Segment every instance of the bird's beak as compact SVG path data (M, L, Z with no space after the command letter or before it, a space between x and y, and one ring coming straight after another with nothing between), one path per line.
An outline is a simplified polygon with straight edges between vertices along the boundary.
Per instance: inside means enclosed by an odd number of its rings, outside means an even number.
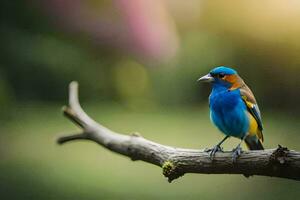
M196 81L201 82L211 82L215 79L209 74L206 75L201 77Z

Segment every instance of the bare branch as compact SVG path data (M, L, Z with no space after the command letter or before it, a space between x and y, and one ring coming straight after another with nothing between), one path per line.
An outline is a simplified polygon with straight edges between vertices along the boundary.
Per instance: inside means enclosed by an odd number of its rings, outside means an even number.
M86 134L82 133L79 134L71 135L58 138L57 143L60 144L64 144L65 142L74 141L72 140L77 140L88 139Z
M300 153L280 146L276 149L271 149L260 151L247 151L242 153L235 163L232 162L232 157L231 152L217 153L212 161L208 154L204 150L185 149L172 147L159 144L145 139L138 134L126 135L114 132L91 119L83 110L79 104L78 95L78 86L77 82L71 82L69 89L69 105L63 108L64 115L82 128L83 132L79 134L61 137L56 141L60 144L75 140L91 140L110 150L129 157L133 160L140 160L162 167L164 175L168 178L169 182L187 173L222 174L241 174L247 176L257 175L286 178L300 181Z

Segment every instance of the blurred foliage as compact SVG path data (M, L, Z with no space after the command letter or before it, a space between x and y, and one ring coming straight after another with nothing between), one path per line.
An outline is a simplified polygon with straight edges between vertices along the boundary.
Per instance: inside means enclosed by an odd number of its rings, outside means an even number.
M233 7L224 2L219 4L207 1L202 2L192 1L183 7L179 2L166 1L166 5L174 17L180 39L180 47L176 57L168 61L162 62L140 60L138 55L129 54L104 45L96 45L82 34L76 34L66 33L54 24L39 5L22 1L11 1L5 0L0 2L1 12L0 52L1 56L1 88L9 88L9 92L1 92L1 99L9 99L13 93L18 102L27 101L61 101L65 98L67 85L72 79L80 82L83 99L99 101L117 101L135 107L144 108L156 105L194 105L201 101L206 101L208 92L208 86L198 85L195 80L215 66L226 65L236 68L253 90L263 109L285 109L292 112L299 109L300 92L296 92L300 87L298 76L300 60L298 54L300 47L300 41L297 36L300 32L299 23L300 15L295 12L299 10L289 5L283 5L278 0L269 8L267 2L263 4L240 2ZM113 12L113 7L103 2L92 8L95 13L95 9L108 8L108 12ZM182 16L183 9L190 9L190 13ZM268 12L257 10L264 7ZM119 20L113 13L114 20ZM284 18L281 12L285 12ZM92 0L91 5L96 3Z
M14 105L15 101L15 98L12 89L8 83L4 78L3 73L2 74L0 69L0 105L2 105L4 106L1 106L0 119L3 118L9 119L7 118L9 118L11 114L10 112L10 108Z

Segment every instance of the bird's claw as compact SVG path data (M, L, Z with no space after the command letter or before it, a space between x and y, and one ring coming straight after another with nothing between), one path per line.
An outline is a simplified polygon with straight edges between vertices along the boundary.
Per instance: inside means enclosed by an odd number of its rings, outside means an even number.
M239 145L231 151L233 152L232 155L232 160L234 164L239 156L240 156L242 152L242 147L241 149L240 145Z
M212 161L214 157L216 153L217 152L223 152L223 150L221 146L219 145L214 146L213 148L205 149L205 152L210 152L210 153L209 156L210 154L210 158Z

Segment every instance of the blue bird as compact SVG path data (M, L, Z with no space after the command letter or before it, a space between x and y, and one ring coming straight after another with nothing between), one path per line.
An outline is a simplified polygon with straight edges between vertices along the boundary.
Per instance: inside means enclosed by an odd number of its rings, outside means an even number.
M225 138L212 148L207 150L210 154L212 159L217 151L222 151L221 144L228 138L232 136L241 139L241 141L235 149L234 147L232 158L234 162L240 154L242 150L240 146L243 140L250 150L263 150L262 141L263 143L263 135L262 131L263 129L260 111L255 98L252 92L235 70L228 67L221 66L213 69L206 75L197 80L201 82L208 82L212 83L212 90L209 98L210 118L213 123L221 132L225 134Z

